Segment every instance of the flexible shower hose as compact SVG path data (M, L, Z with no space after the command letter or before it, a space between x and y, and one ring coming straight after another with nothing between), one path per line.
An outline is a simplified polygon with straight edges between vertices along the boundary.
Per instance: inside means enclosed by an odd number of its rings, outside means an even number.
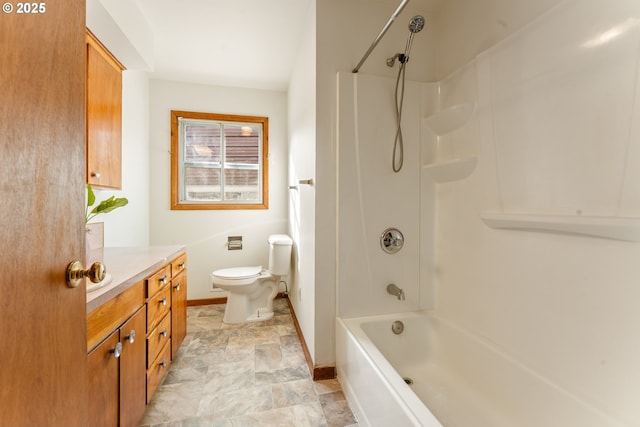
M395 107L397 127L396 132L393 150L392 165L393 170L396 174L403 168L403 138L401 126L403 105L405 90L405 72L406 62L401 61L396 81L395 90Z

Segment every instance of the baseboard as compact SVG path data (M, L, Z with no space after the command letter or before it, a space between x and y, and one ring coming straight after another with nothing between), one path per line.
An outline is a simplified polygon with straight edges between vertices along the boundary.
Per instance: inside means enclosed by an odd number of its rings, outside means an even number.
M189 300L187 302L187 306L197 306L217 304L225 304L227 300L227 297L218 297L214 298L201 299ZM275 298L286 298L287 296L281 292Z
M313 366L313 362L299 324L293 307L290 300L287 297L287 300L296 331L299 338L308 367L310 373L314 381L332 379L336 378L336 370L335 366L315 367Z
M217 304L225 304L228 298L224 297L219 297L217 298L200 299L192 300L188 300L187 302L187 306L199 306Z

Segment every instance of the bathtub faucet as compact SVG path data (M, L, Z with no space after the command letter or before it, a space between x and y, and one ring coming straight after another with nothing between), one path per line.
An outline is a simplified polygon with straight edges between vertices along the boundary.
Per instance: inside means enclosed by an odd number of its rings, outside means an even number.
M387 287L387 292L392 295L396 296L399 300L405 300L405 296L404 291L394 284L389 284Z

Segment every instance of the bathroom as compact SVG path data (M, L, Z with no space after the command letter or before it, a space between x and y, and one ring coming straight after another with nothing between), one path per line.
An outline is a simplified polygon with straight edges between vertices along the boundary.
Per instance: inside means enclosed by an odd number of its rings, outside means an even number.
M189 260L189 300L205 300L222 295L209 284L209 272L224 266L266 264L265 242L269 234L286 233L294 239L293 270L286 287L315 368L323 373L336 367L336 317L354 317L431 309L469 332L488 341L542 377L577 396L624 425L640 425L640 414L631 399L640 394L640 341L634 325L640 323L639 291L633 284L640 281L639 243L590 233L601 229L588 221L585 229L540 227L527 220L527 214L573 215L588 218L629 218L631 236L640 208L639 169L635 163L640 119L635 105L640 25L637 2L563 1L411 0L359 71L358 84L379 76L390 83L377 102L393 123L393 87L398 68L388 68L384 60L405 47L408 20L418 13L426 18L425 28L415 36L406 72L408 106L404 109L406 124L460 103L472 103L475 111L464 128L438 139L421 127L405 129L407 148L404 170L395 175L391 170L393 136L370 157L359 158L361 169L379 178L361 181L379 186L379 205L358 204L369 224L360 228L345 182L355 166L345 162L340 91L356 79L350 73L399 2L363 0L309 2L296 13L305 18L296 24L300 34L290 79L284 87L255 89L219 84L175 82L170 75L149 78L144 70L152 42L139 25L132 29L127 18L143 12L95 1L87 1L88 24L109 46L109 34L130 36L121 53L143 52L132 59L124 78L123 127L123 192L131 205L104 217L106 246L186 244ZM270 209L262 212L170 211L169 114L170 109L259 114L270 116ZM407 243L400 255L410 254L409 269L379 271L354 256L345 233L364 230L373 261L392 259L379 250L379 234L388 227L400 227ZM465 177L438 185L421 165L463 157L477 157L474 167ZM515 113L486 119L489 110L510 97L534 103L516 103ZM512 219L486 213L519 214L520 221L506 229L490 227L486 221ZM403 302L385 293L388 282L394 282L406 291ZM227 251L228 235L243 235L243 251ZM527 131L517 145L499 146L523 128ZM552 130L569 139L565 149L553 150L548 141L563 141ZM516 174L529 168L545 170L544 177ZM516 81L514 68L533 81ZM562 102L568 93L581 103ZM575 63L558 59L575 54ZM551 115L541 106L557 107ZM570 46L583 46L576 54ZM298 183L312 178L312 185Z

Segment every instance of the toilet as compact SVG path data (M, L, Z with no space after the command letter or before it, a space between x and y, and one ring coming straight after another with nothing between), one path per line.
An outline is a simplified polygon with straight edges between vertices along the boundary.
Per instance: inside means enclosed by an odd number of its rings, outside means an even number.
M224 323L231 324L267 320L273 317L273 301L278 292L281 277L289 274L292 244L292 240L289 236L282 234L275 234L268 237L269 251L269 269L265 270L260 266L226 268L214 271L211 275L211 283L215 286L228 292L226 307L223 319Z

